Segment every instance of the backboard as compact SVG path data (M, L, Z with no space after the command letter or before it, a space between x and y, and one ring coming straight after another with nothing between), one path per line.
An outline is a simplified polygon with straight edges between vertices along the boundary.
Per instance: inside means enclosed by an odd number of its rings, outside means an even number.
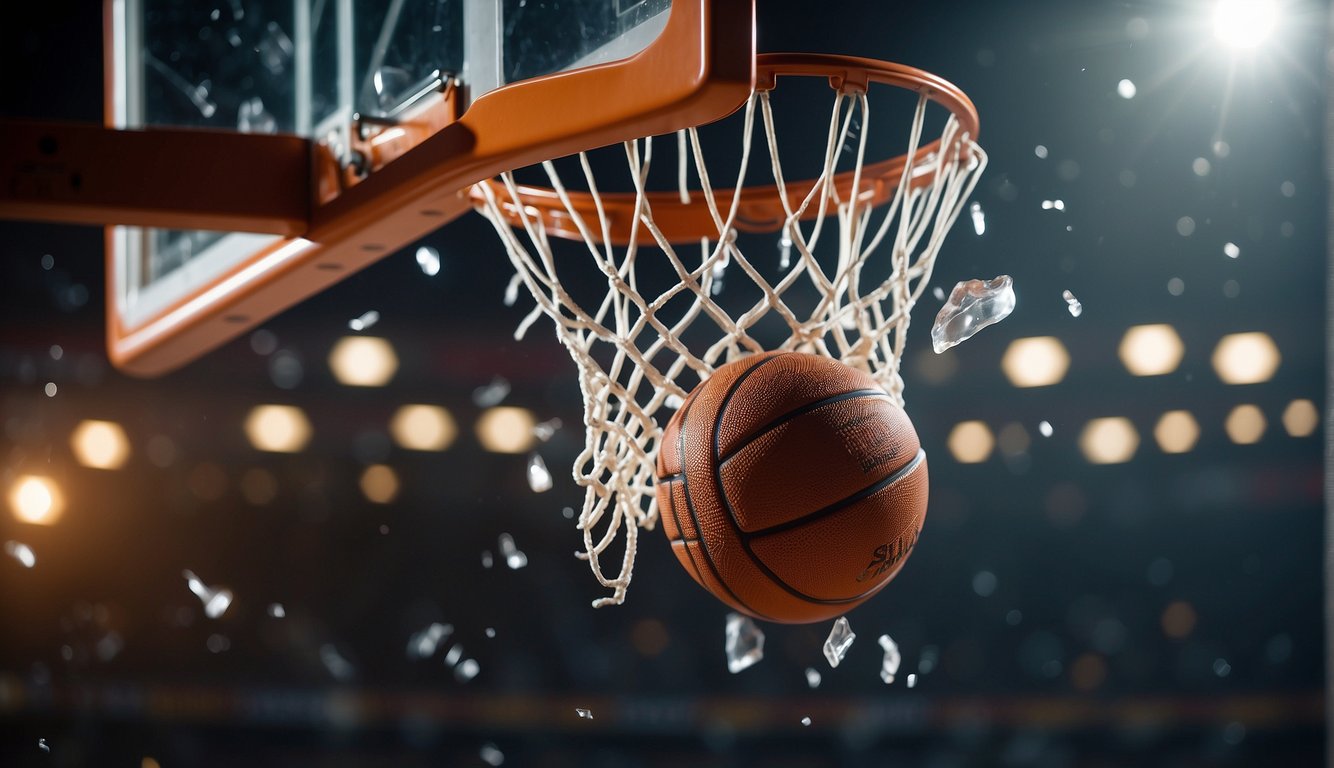
M196 187L254 186L253 194L306 183L305 200L286 195L278 203L222 220L223 226L180 227L108 226L108 346L113 361L128 372L151 375L171 370L469 210L466 187L501 171L601 145L720 118L745 101L753 75L753 8L748 0L234 0L202 5L159 0L106 0L106 126L128 132L171 126L237 134L303 137L298 149L255 141L228 151L258 164L266 178L225 178L207 151L168 158L185 185ZM274 163L258 160L272 150Z

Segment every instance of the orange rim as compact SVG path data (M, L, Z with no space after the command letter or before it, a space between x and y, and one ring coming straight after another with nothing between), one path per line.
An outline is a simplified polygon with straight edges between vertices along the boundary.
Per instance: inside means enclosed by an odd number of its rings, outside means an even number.
M980 127L976 107L963 91L947 80L914 67L860 57L803 53L769 53L756 56L756 91L773 91L779 78L791 76L827 77L831 88L843 94L865 93L872 82L913 91L948 109L960 126L954 145L967 138L975 141ZM683 242L717 236L717 226L706 204L682 202L677 189L645 193L655 224L669 242ZM734 227L743 232L774 232L781 228L787 216L776 184L744 187ZM584 238L554 188L520 185L516 190L529 216L540 218L548 235L577 240ZM860 195L876 207L892 200L909 160L908 153L862 167ZM612 244L625 246L630 240L636 205L636 193L600 193ZM480 183L489 184L503 214L513 226L522 226L522 217L502 182L492 179ZM597 221L598 210L591 193L566 190L571 206L585 222ZM941 150L941 139L922 145L913 155L913 168L922 169L927 158ZM833 183L841 200L852 194L853 170L835 175ZM791 199L802 199L814 186L816 179L787 183ZM714 190L720 209L729 208L735 189ZM934 172L917 173L910 183L917 188L934 182ZM637 243L650 246L657 241L645 227L637 228ZM475 187L471 194L475 207L485 206L485 192ZM800 218L804 221L816 218L819 210L810 206ZM593 226L591 234L600 238L602 230Z

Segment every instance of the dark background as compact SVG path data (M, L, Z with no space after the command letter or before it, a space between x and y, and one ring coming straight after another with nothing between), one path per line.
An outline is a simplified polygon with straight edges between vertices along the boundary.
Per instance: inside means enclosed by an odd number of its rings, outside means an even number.
M956 82L977 101L991 165L973 197L986 210L987 232L976 236L965 212L946 244L933 284L1011 273L1020 300L1013 316L953 351L954 373L932 377L926 333L938 303L927 296L918 309L905 371L909 411L931 459L932 505L920 546L894 584L848 617L859 637L843 665L831 671L819 652L828 627L767 627L766 659L731 676L722 650L725 608L697 588L674 562L659 534L646 535L627 604L593 611L600 589L573 552L579 536L561 510L582 500L565 471L582 441L574 368L542 323L521 343L510 334L529 306L501 304L510 269L488 224L469 216L426 239L443 254L440 275L423 276L409 248L264 325L304 371L295 389L275 385L270 359L243 337L176 373L147 382L118 375L104 359L101 230L0 222L0 479L38 470L62 483L69 506L60 524L45 529L0 516L0 537L32 546L36 568L0 557L0 765L27 765L478 765L489 742L513 765L1152 765L1314 765L1323 762L1322 438L1286 435L1280 414L1297 397L1323 406L1326 190L1321 171L1326 12L1323 3L1287 2L1276 37L1234 66L1208 26L1212 3L949 2L760 5L759 50L826 50L910 62ZM99 121L102 102L100 3L25 5L23 22L0 25L3 115ZM514 386L506 401L567 425L541 451L557 480L553 491L534 495L524 481L525 457L485 453L472 435L473 391L500 375ZM323 362L350 319L371 308L383 315L373 332L394 342L402 367L388 388L341 387ZM250 449L239 426L249 407L272 401L304 407L317 435L304 453L277 457ZM460 424L460 439L443 455L398 450L384 434L388 415L405 402L444 403ZM1017 390L998 367L1009 341L1038 334L1058 336L1072 355L1070 373L1056 386ZM1219 337L1238 331L1268 332L1283 358L1270 382L1223 385L1209 363ZM1171 323L1186 345L1182 366L1167 376L1133 378L1116 358L1123 331L1139 323ZM122 471L81 469L69 453L68 432L85 417L122 422L135 451ZM945 436L965 419L1025 427L1031 447L969 466L951 460ZM1127 416L1141 435L1133 460L1091 466L1075 442L1086 420ZM462 683L441 658L408 659L407 638L433 621L449 622L481 673ZM1194 451L1168 456L1151 438L1160 413L1190 409L1202 427ZM235 591L236 602L221 619L207 620L179 574L186 568ZM366 501L356 479L370 462L394 466L402 491L390 506ZM1240 403L1259 405L1269 426L1256 445L1230 443L1222 421ZM505 531L530 558L521 571L480 564ZM893 635L905 653L899 683L878 679L880 633ZM277 495L265 504L245 500L240 479L256 468L277 478ZM1165 634L1164 611L1186 603L1197 619L1183 637ZM176 448L170 463L149 461L146 445L160 435ZM1086 308L1074 319L1060 296L1068 288ZM1133 100L1116 95L1122 77L1138 84ZM804 668L822 670L823 685L808 689ZM337 680L329 648L352 666ZM1041 200L1060 198L1066 211L1041 210ZM1182 215L1197 223L1189 237L1177 232Z

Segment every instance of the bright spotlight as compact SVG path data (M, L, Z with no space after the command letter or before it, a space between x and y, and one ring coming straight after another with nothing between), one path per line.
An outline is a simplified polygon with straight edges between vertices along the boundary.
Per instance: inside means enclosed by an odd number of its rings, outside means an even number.
M122 427L115 422L94 420L86 420L79 423L71 437L71 445L78 462L84 466L101 469L117 469L123 466L129 456L130 448L128 439Z
M984 422L974 420L959 423L952 429L947 442L950 452L959 463L979 463L985 461L991 454L995 445L995 440L991 431Z
M26 475L18 478L11 489L9 498L11 509L16 520L23 523L43 525L51 525L57 522L63 511L65 505L59 488L50 478Z
M1258 46L1272 33L1277 22L1278 10L1274 0L1220 0L1214 11L1214 31L1219 40L1236 49L1249 49Z
M398 368L398 359L393 346L384 338L361 336L349 336L341 339L336 343L329 356L329 366L339 382L349 386L373 387L384 386L392 379Z
M261 405L252 409L245 421L243 428L251 444L258 450L271 452L294 453L302 450L311 437L311 425L303 411L299 407L282 405Z
M492 407L483 412L476 424L476 435L485 450L500 453L523 453L531 449L536 441L534 430L536 419L532 412L522 408L512 407Z

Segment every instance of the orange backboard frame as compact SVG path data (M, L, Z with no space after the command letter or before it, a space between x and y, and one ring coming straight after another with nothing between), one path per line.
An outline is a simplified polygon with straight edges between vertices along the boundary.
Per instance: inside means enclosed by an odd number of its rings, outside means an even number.
M113 0L106 0L107 127L10 122L0 153L0 168L10 183L0 185L0 217L101 224L236 230L279 234L279 238L140 322L124 321L116 288L115 225L107 228L107 347L112 364L133 375L156 376L180 367L291 306L413 242L471 209L470 185L504 171L638 137L666 133L723 118L744 104L754 84L754 0L674 0L663 32L641 52L626 59L514 83L482 95L460 114L450 87L394 126L376 127L357 139L368 163L352 173L321 145L303 138L176 129L117 130L113 126ZM207 182L182 186L175 172L201 153L238 161L214 163ZM43 181L79 177L80 185Z

